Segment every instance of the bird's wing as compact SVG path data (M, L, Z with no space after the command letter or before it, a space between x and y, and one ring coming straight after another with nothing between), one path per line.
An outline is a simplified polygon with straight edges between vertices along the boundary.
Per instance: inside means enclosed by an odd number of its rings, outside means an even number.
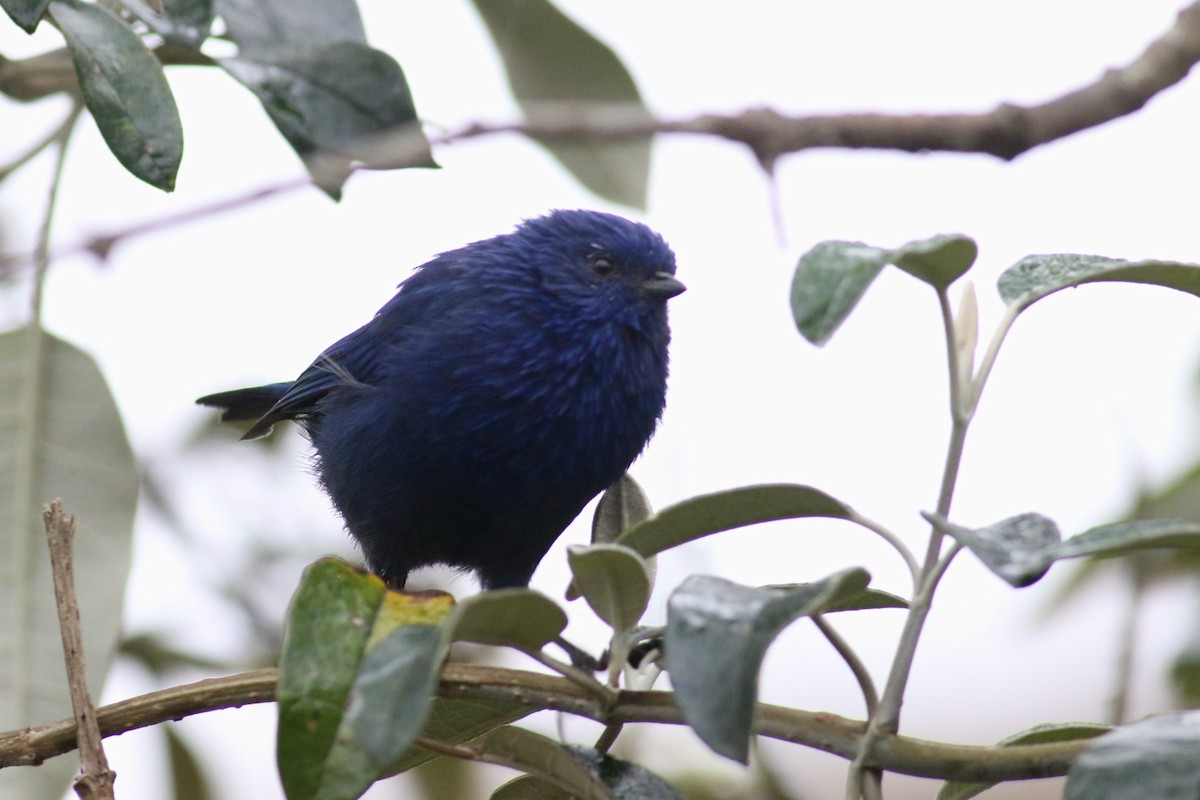
M253 438L267 432L278 421L307 417L316 411L319 401L338 387L355 385L364 386L374 385L379 351L384 344L382 338L372 335L370 323L335 343L319 356L291 385L272 407L247 432L244 438Z

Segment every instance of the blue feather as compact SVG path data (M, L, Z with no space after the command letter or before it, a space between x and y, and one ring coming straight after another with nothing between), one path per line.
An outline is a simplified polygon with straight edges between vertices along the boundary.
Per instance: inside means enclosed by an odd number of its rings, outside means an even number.
M394 587L402 587L410 570L437 562L477 572L484 588L526 585L547 549L589 500L617 480L650 439L663 410L668 369L666 300L684 291L675 277L675 257L662 238L645 226L612 215L589 211L557 211L521 224L515 231L441 254L418 269L368 323L328 348L295 382L211 395L197 402L227 408L226 418L257 418L246 438L265 434L276 421L298 420L312 437L319 479L364 552L368 565Z

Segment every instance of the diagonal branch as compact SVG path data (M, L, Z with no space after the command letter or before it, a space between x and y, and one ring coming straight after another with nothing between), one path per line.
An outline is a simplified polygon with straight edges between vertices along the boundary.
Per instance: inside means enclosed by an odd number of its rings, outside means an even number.
M636 138L656 133L684 133L719 137L748 145L768 169L780 156L813 148L887 149L908 152L938 151L989 154L1009 161L1033 148L1136 112L1156 95L1183 80L1200 59L1200 1L1181 9L1173 25L1128 65L1106 71L1098 80L1047 102L1029 106L1004 103L985 113L943 114L895 114L863 113L787 116L770 109L752 109L736 115L703 115L683 120L663 120L645 116L645 111L568 103L538 109L536 123L473 125L441 141L513 132L549 139L613 139ZM78 91L70 61L64 49L21 60L0 59L0 93L26 102L57 93ZM155 51L164 64L211 65L212 61L199 52L164 46Z

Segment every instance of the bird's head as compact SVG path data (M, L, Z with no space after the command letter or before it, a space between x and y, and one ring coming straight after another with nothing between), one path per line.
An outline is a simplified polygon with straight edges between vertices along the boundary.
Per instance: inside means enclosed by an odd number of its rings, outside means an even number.
M507 244L519 251L525 264L530 267L543 287L562 300L579 306L579 312L639 327L654 319L664 319L665 302L686 289L675 277L675 256L662 237L644 225L610 214L585 210L557 210L525 222L509 237Z

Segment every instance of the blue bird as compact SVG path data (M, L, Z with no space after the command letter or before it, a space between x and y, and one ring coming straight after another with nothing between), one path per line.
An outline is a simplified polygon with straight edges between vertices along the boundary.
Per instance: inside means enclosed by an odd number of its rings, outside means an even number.
M304 427L315 450L318 478L363 551L368 566L392 587L402 589L411 570L435 563L476 572L484 589L526 586L545 552L588 501L617 480L647 444L664 410L669 342L666 302L686 289L675 277L675 256L663 239L646 226L609 214L583 210L559 210L524 222L513 231L441 254L417 269L368 323L329 347L295 381L212 394L196 402L223 409L223 421L254 420L244 439L265 435L277 421L294 420Z

